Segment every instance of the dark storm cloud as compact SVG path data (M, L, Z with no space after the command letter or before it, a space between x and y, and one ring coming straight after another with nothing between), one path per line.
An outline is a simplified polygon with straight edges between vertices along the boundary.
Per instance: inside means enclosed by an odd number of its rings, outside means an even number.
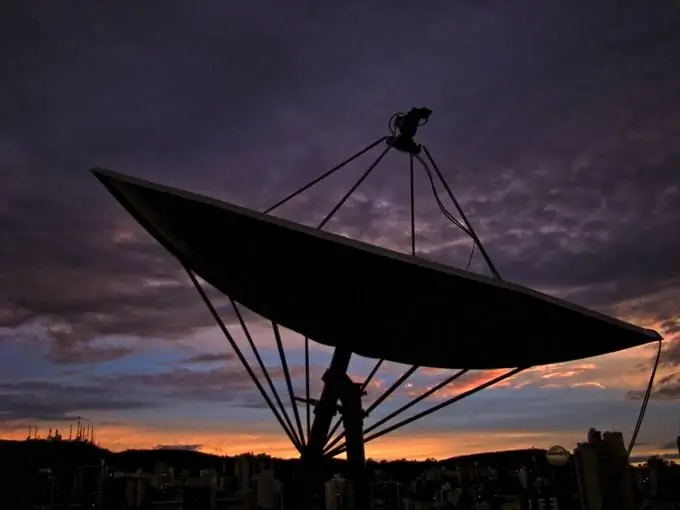
M678 448L677 441L670 441L659 445L660 449L665 450L675 449Z
M152 403L128 397L106 387L90 386L63 385L40 381L27 381L19 383L6 383L0 384L0 421L9 421L26 419L47 420L75 419L92 411L114 411L155 407Z
M203 353L190 357L183 361L184 363L189 364L197 364L230 361L236 358L236 354L226 353Z
M676 461L680 458L680 454L674 453L664 453L654 457L658 457L665 460ZM630 462L633 463L646 462L650 459L651 455L643 455L635 456L635 455L630 457Z
M670 342L664 351L663 356L660 362L661 366L667 366L676 367L680 366L680 342L676 341Z
M197 444L159 444L154 447L154 449L161 450L172 450L193 451L199 451L203 445Z
M97 385L111 384L115 379L118 389L125 395L147 391L156 396L160 396L168 402L194 401L205 402L226 402L247 407L261 408L267 405L250 378L240 366L232 366L200 370L181 367L173 370L155 373L131 374L118 374L113 378L105 377L97 378ZM285 374L280 366L266 368L282 400L287 403L288 397L285 388ZM290 366L289 370L293 380L298 380L304 376L304 366ZM253 366L253 370L268 393L272 396L263 374L258 368ZM312 390L317 391L321 373L314 368L311 377L315 381Z
M671 4L620 7L617 2L456 2L414 7L346 2L322 10L304 2L285 8L269 0L229 6L210 1L195 5L177 1L121 7L117 2L84 3L77 9L52 2L28 1L7 7L2 23L0 53L8 79L1 82L0 120L0 327L40 326L50 336L50 359L65 363L99 362L124 355L132 348L93 345L94 338L119 335L174 339L213 322L176 262L143 233L85 169L95 166L107 167L259 207L268 205L381 134L383 119L395 109L425 102L436 111L424 137L504 276L612 312L625 301L637 301L636 312L658 321L677 318L680 252L679 165L677 105L680 89L680 70L674 63L680 49L680 29ZM329 226L334 230L395 248L408 250L407 164L391 155ZM468 246L445 246L459 235L435 210L423 169L418 168L418 249L422 255L465 266ZM340 177L299 199L280 213L312 225L319 220L371 156ZM665 362L673 364L677 341L667 348ZM231 321L226 302L219 309ZM422 29L412 30L416 18Z
M228 403L234 405L253 408L263 408L267 405L249 378L240 367L195 370L182 368L157 373L131 374L122 373L109 376L95 376L78 385L69 385L40 381L27 381L0 384L0 420L9 421L28 419L46 420L71 419L97 411L118 411L134 409L151 409L175 404L183 401ZM268 371L284 403L289 404L284 384L284 373L280 367L269 367ZM290 370L292 378L299 379L304 373L304 367L292 366ZM316 369L313 375L315 380L314 391L318 389L316 381L321 379ZM259 370L253 369L263 384L265 379Z
M210 323L210 319L181 275L175 262L146 237L117 248L112 241L120 232L134 226L85 170L97 163L118 166L122 161L142 165L159 153L176 164L164 166L170 174L182 167L179 152L195 157L187 147L199 147L222 127L244 124L243 115L253 115L277 97L270 94L297 76L296 51L286 51L287 42L277 33L282 26L264 10L240 6L237 11L214 4L211 15L204 16L201 9L185 9L181 2L165 3L162 9L139 6L123 10L114 1L68 9L50 2L26 2L9 7L3 18L3 61L11 79L3 80L5 96L14 100L3 102L0 149L3 186L0 196L0 266L11 269L0 274L2 326L14 327L36 321L46 323L54 340L53 360L65 362L110 359L112 350L105 355L86 346L95 336L119 334L170 337ZM149 286L147 280L163 280L167 285ZM226 117L215 105L228 104ZM282 67L275 75L269 72L273 64ZM246 94L249 101L231 99Z
M651 398L661 400L672 401L680 399L680 373L675 373L662 378L657 382L651 395ZM627 393L627 398L634 400L641 400L644 396L644 392L640 391L631 391Z

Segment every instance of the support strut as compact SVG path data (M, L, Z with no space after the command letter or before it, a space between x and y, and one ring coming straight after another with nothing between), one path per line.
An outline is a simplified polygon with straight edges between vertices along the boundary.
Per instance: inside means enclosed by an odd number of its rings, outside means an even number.
M366 466L364 443L362 435L364 415L361 400L363 395L362 384L354 383L346 373L342 379L338 381L339 397L342 404L342 416L343 424L347 437L347 457L351 473L354 495L353 508L368 510L370 503L369 484Z
M383 402L398 389L399 389L404 382L419 368L419 366L413 365L408 369L381 395L366 409L365 414L367 416L379 406ZM325 447L324 451L327 452L330 450L346 436L346 432L343 432L328 444Z
M183 264L185 270L195 288L227 340L259 391L265 401L281 426L288 436L292 443L301 454L304 452L302 445L294 434L292 430L289 430L284 421L261 384L231 333L226 326L194 274L187 266Z
M511 370L479 385L474 388L446 400L432 407L414 415L371 435L364 437L364 443L371 441L421 419L448 406L494 385L516 375L530 367L519 367ZM328 457L333 457L347 451L347 444L344 444L327 453Z
M335 349L328 369L322 378L324 385L311 417L309 338L305 338L305 375L306 437L296 402L301 399L295 396L278 325L272 324L295 420L294 424L284 407L235 302L231 301L242 328L280 409L275 407L193 274L187 269L189 276L234 350L287 435L301 454L306 467L307 493L306 508L312 508L311 494L319 490L323 481L319 478L324 457L331 457L346 451L351 468L355 494L354 509L367 510L369 503L365 459L364 444L521 372L525 368L518 368L391 426L365 436L462 376L468 370L461 370L367 428L363 429L364 418L400 387L420 367L413 365L364 412L362 408L361 397L385 360L379 359L363 383L354 383L347 374L352 352L339 348ZM446 217L470 237L494 276L500 279L499 273L470 223L427 147L413 141L418 129L427 122L432 112L426 108L414 108L406 113L395 114L390 121L392 136L382 137L268 208L265 212L269 213L338 171L381 143L386 141L386 146L382 152L320 222L316 229L323 229L355 191L362 184L392 148L409 155L410 213L410 253L416 257L415 196L414 158L420 162L428 173L435 200ZM455 218L441 202L430 170L431 166L462 221ZM344 432L331 440L340 425L344 425ZM331 428L333 417L339 411L342 415ZM419 155L423 151L427 161Z
M364 417L384 401L404 383L419 367L413 365L364 412L361 408L361 395L384 362L379 359L362 384L352 383L347 374L351 353L336 347L329 368L323 378L324 384L320 398L314 410L314 421L309 425L309 339L305 337L305 357L307 421L307 443L304 450L303 459L307 468L309 489L319 488L319 481L314 479L324 455L331 457L346 450L352 469L355 486L355 508L368 508L368 492L362 484L367 483L364 474L364 442L372 440L489 386L522 370L517 369L455 397L433 408L365 438L361 439L362 433L367 434L431 395L467 372L463 369L360 433ZM409 155L410 209L410 225L411 255L416 255L414 158L418 159L427 172L437 204L448 219L472 239L474 248L478 248L493 275L501 277L476 233L470 224L428 149L414 141L418 128L428 121L431 112L428 108L413 108L407 114L395 114L390 121L391 136L380 139L270 207L266 212L270 212L321 181L385 140L387 146L374 162L360 177L319 224L317 228L322 229L376 167L392 147ZM452 216L441 202L428 165L419 155L422 150L461 218L462 222ZM331 422L338 409L338 399L342 404L341 418L331 427ZM345 432L331 439L342 423ZM341 446L335 446L343 439L347 439Z
M278 405L282 417L285 421L292 434L301 446L304 442L304 436L297 434L290 418L287 412L279 394L272 380L268 370L263 361L258 349L255 344L251 333L236 302L230 296L229 299L235 313L249 345L257 361L259 367L263 374L271 392Z

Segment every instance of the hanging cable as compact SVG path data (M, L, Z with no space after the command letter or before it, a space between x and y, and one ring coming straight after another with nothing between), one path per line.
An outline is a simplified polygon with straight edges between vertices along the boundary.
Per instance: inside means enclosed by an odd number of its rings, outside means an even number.
M642 402L637 421L635 424L627 452L629 458L636 444L638 435L645 417L647 407L653 391L654 382L662 353L662 340L658 340L658 345L657 354L653 364L650 376Z
M424 144L422 147L428 160L438 177L451 201L454 205L475 243L486 263L489 269L495 278L502 280L502 278L498 270L488 254L485 248L466 216L462 208L457 200L443 174L440 170L429 150Z
M422 166L425 171L431 186L432 194L437 205L444 217L464 232L471 237L469 229L458 220L446 207L441 200L440 196L435 184L431 169L424 159L418 155L412 155Z
M473 236L472 236L468 227L464 225L457 219L453 215L446 207L441 200L433 178L431 170L425 161L418 155L412 155L411 158L416 158L421 164L425 171L431 186L431 188L435 201L443 216L469 236L473 242L465 269L469 271L475 250L476 243Z
M415 211L415 174L413 161L415 157L411 154L409 157L409 162L410 194L410 226L411 248L411 256L416 257L416 244Z
M607 485L607 490L602 492L606 494L611 494L616 485L621 482L629 464L633 449L635 448L639 432L644 421L648 404L652 394L657 370L660 363L662 351L663 340L658 340L657 353L651 369L650 377L643 396L637 420L632 432L631 438L624 458L621 464L617 469Z

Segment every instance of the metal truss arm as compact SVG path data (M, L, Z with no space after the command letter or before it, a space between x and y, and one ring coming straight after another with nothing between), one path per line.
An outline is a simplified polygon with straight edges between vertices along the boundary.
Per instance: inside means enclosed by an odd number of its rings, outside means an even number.
M398 416L418 403L427 398L456 380L469 371L468 369L463 369L450 376L412 400L398 409L390 413L365 429L364 434L369 433L390 420Z
M297 440L301 446L304 442L304 436L296 434L294 426L288 414L277 390L272 380L268 370L264 363L257 347L255 344L249 329L237 304L230 296L228 296L243 331L260 368L277 403L282 417L285 421L291 433Z
M386 141L387 137L383 136L326 172L290 194L264 211L267 214L289 201L333 174L355 160L381 143ZM321 230L335 214L351 195L368 176L391 148L390 144L383 152L327 215L316 228ZM309 357L309 338L305 337L305 374L306 414L307 436L311 435L310 384ZM299 414L295 399L292 393L292 383L288 385L291 392L291 402L301 434L301 425L299 421ZM277 325L272 323L277 341L277 345L280 338ZM282 363L285 362L285 353L282 349L282 344L278 351L282 357ZM292 431L294 434L294 428L286 413L286 417Z
M334 207L320 223L317 227L318 231L326 225L349 198L370 174L390 150L391 150L392 146L388 145L367 170L363 173L355 183L337 203Z
M419 368L419 366L413 365L408 369L386 390L367 408L364 414L367 416L373 411L392 394ZM346 432L343 431L325 447L325 451L329 451L346 436Z
M409 157L409 161L410 189L410 226L411 248L411 255L414 256L416 255L416 245L415 222L415 184L414 177L414 155L410 153Z
M362 393L365 391L369 384L384 362L384 359L380 359L375 365L364 381L361 385L361 389ZM337 431L342 424L342 417L340 417L335 423L328 434L326 442L328 443Z
M374 142L348 158L330 170L321 175L287 196L264 211L266 215L274 210L315 185L344 167L388 138L384 136Z
M385 156L393 147L389 144L383 151L336 204L317 226L317 230L321 230L332 218L347 200L365 180ZM342 419L340 417L331 430L330 423L332 416L324 418L324 420L319 421L315 420L315 424L310 432L310 442L314 442L312 449L318 449L320 453L331 436L332 436L342 423ZM324 400L323 405L318 405L315 412L324 412L328 406ZM368 379L362 387L362 392L368 382ZM385 140L384 137L373 145ZM337 348L333 358L335 359L337 353ZM349 363L349 356L345 362ZM326 418L328 419L328 425L326 425ZM342 357L338 355L338 360ZM321 431L322 428L326 430Z
M362 391L365 391L369 384L384 362L385 361L384 359L380 359L373 368L364 381L361 387Z
M293 409L299 435L303 440L303 446L304 444L304 435L301 421L292 385L292 382L286 356L281 337L279 328L277 322L271 322L284 374L289 395L291 405Z
M413 365L408 369L381 395L371 404L365 412L367 416L373 411L392 394L420 367L416 365Z
M409 187L410 193L410 223L411 245L411 255L415 257L416 253L415 218L415 186L414 163L414 155L409 153L409 175L410 183ZM418 366L412 366L407 371L399 380L370 406L366 411L366 416L391 394L409 377L417 370ZM326 450L330 449L345 437L345 432L342 433L332 440L331 439L342 423L342 419L338 419L332 429L328 436ZM367 377L361 389L364 390L375 375L384 362L384 359L379 359Z
M434 406L401 421L364 438L365 443L371 441L421 419L452 404L461 400L511 377L525 370L530 367L523 367L513 369L454 397L448 399ZM333 457L347 450L344 444L330 451L325 455Z
M373 368L368 374L361 385L361 391L364 392L373 378L380 368L385 361L384 359L379 359L377 363L373 367ZM328 436L326 439L326 443L331 440L333 436L338 430L342 424L342 418L339 418L335 423L328 434Z
M302 454L303 448L296 438L287 427L284 421L269 397L235 340L233 336L226 326L194 274L187 266L183 264L185 270L195 288L224 335L227 339L238 358L245 369L258 389L260 393L286 434L298 451Z

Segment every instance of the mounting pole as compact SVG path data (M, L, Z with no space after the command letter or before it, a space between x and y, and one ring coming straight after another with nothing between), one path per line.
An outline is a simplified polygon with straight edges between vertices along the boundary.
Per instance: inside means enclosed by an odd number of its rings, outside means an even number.
M361 383L354 383L346 373L340 385L340 400L342 404L342 417L346 436L347 456L353 484L354 498L353 504L356 509L362 510L370 508L370 496L368 476L366 468L365 447L363 437L364 412L362 408L361 398L364 394Z
M307 489L305 495L308 499L305 503L306 508L311 509L313 505L312 499L315 493L320 490L324 482L320 468L324 457L324 449L331 424L337 410L337 402L341 397L343 386L346 382L347 373L352 353L348 350L336 348L333 353L329 368L322 378L324 385L318 402L314 409L314 418L306 447L303 452L302 459L306 469L307 479L306 478ZM359 437L362 437L362 430L359 430Z

